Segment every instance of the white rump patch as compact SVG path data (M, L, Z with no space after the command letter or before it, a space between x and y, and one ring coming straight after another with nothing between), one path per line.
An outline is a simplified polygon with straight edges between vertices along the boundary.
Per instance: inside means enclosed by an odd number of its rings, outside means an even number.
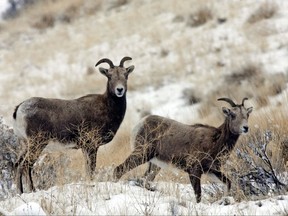
M143 126L145 121L148 116L147 116L143 118L142 118L133 129L132 132L130 140L131 148L131 150L134 150L135 149L136 139L137 136L140 130Z
M19 137L17 138L22 138L27 139L27 136L26 131L27 125L26 118L27 114L32 115L35 111L35 103L38 101L34 97L23 102L18 108L16 115L16 120L14 119L13 123L13 127L15 134Z
M13 124L13 128L14 132L17 136L18 138L22 138L27 139L26 129L27 127L26 116L25 109L25 105L23 111L22 103L18 108L16 115L16 119L14 119Z

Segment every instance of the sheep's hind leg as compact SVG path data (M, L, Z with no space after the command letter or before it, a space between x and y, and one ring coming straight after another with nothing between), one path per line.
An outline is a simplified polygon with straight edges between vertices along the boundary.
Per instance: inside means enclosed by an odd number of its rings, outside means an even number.
M32 178L32 171L33 165L31 166L28 165L26 160L25 160L21 157L17 162L16 175L16 177L15 175L17 189L20 194L24 193L23 180L23 176L26 176L27 184L28 182L29 191L35 191L35 190ZM26 167L29 170L25 170Z
M20 194L22 194L24 192L23 183L23 168L26 152L27 154L27 149L22 149L22 152L20 152L18 158L16 162L14 163L13 168L15 172L14 180L17 188L17 192ZM18 140L19 146L27 147L27 142L25 140L19 139Z
M40 133L35 136L29 139L27 143L28 145L28 149L24 163L24 168L27 167L27 171L26 174L28 179L27 180L29 191L35 191L35 188L32 176L33 168L35 163L39 158L42 152L48 144L49 142L49 140L47 140L44 134L43 134Z
M142 149L146 147L140 146L138 147L137 147L125 161L114 169L114 171L113 175L115 180L117 180L121 178L121 176L133 169L147 162L151 159L151 157L148 150L146 149Z
M32 177L33 164L31 167L29 164L28 169L28 181L29 191L35 192L35 189Z
M15 175L17 189L19 194L22 194L24 192L23 187L22 177L23 175L23 169L22 164L19 164L16 170L16 177Z

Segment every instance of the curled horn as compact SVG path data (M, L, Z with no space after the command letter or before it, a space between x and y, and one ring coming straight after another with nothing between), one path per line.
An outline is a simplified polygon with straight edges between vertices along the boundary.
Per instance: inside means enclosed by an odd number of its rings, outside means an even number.
M227 98L220 98L216 100L220 101L220 100L228 102L232 107L236 107L237 106L231 99Z
M104 58L100 60L96 63L95 67L102 63L108 63L110 67L110 68L114 68L115 67L113 63L110 59Z
M246 96L244 99L243 97L242 104L241 104L244 108L244 104L245 100L249 100L248 99Z
M124 56L120 62L119 68L120 67L125 67L123 65L125 61L129 60L133 60L131 59L133 58L129 57L126 56L125 58Z

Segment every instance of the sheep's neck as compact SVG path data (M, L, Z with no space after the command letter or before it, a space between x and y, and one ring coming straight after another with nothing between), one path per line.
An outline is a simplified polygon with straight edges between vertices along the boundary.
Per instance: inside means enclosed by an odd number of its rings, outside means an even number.
M221 132L221 134L218 141L222 148L225 152L228 151L227 153L231 151L234 147L239 137L239 134L234 134L230 131L229 127L229 123L227 119L225 119L225 121L219 128Z
M113 124L118 125L114 123L116 123L118 122L120 127L120 125L124 117L126 110L126 92L122 97L118 97L114 95L107 90L104 95L105 95L109 109L109 114L111 114L110 119L111 120L113 121Z

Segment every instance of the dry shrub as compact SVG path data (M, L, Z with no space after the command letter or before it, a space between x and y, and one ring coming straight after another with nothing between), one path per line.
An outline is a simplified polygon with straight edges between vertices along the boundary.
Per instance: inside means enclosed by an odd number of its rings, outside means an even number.
M111 10L116 9L120 7L129 3L129 0L111 0L107 1L104 2L107 2L107 10Z
M203 7L199 9L194 13L190 14L187 21L187 25L191 27L197 27L203 25L209 21L213 19L213 14L210 8L206 7Z
M275 193L277 194L285 193L286 188L285 181L285 177L282 176L285 171L283 161L279 156L279 149L273 149L274 151L273 155L269 154L271 142L276 136L270 131L257 130L249 136L242 138L232 153L230 158L224 166L230 178L233 182L233 194L237 200L247 199L259 199Z
M79 16L79 6L73 5L70 6L64 11L63 12L59 17L59 21L66 23L71 23L74 19L75 18Z
M241 84L243 81L248 80L251 82L253 82L258 85L262 85L260 84L264 82L262 81L264 80L260 79L262 75L262 68L257 65L253 64L249 64L238 70L234 71L230 74L224 77L225 82L230 84ZM254 80L251 80L252 79Z
M36 188L41 189L47 189L53 186L58 185L62 185L69 182L82 179L81 178L81 174L80 170L75 171L71 169L71 158L68 153L62 152L52 152L44 154L40 157L37 164L35 164L33 171L34 172L35 184ZM80 175L77 179L75 175L76 174ZM71 151L68 152L72 153Z
M37 21L33 24L31 25L35 28L40 29L44 29L53 27L55 22L55 18L50 14L45 14L40 17L40 20Z
M265 19L269 19L273 17L277 14L278 9L279 9L277 4L270 2L266 2L262 4L261 4L257 10L252 13L249 17L247 21L248 23L253 24L260 21Z
M183 96L187 101L189 105L197 104L197 103L201 102L201 96L202 96L199 91L193 88L186 88L185 90L184 88L182 95L183 93Z

